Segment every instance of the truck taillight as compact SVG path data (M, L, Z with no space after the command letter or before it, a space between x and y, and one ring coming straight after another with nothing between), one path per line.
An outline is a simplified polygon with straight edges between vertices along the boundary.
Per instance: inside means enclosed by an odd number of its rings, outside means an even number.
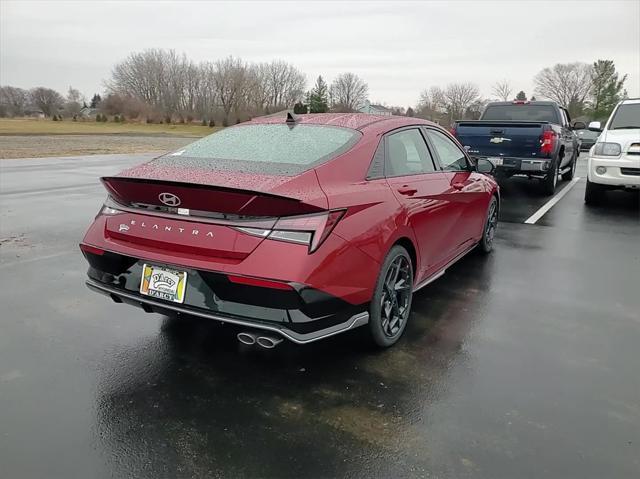
M557 139L557 135L553 130L544 131L540 138L540 153L544 155L548 155L552 154L555 149Z
M456 137L456 132L457 134L456 127L454 126L450 128L449 131L452 136Z

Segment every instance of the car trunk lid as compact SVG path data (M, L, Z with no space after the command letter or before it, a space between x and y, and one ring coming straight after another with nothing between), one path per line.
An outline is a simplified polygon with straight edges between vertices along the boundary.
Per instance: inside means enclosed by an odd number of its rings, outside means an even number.
M117 205L123 205L123 211L106 219L105 234L111 241L130 244L140 249L169 250L179 255L208 256L230 261L240 261L250 254L266 237L248 233L241 228L257 228L272 229L279 218L320 212L328 210L328 202L312 169L294 177L207 171L209 170L151 169L143 165L116 176L102 178L103 184Z

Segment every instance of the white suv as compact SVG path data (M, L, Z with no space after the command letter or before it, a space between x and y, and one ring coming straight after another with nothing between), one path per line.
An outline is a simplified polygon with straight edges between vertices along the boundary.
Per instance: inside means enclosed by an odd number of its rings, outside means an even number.
M585 204L599 204L604 198L604 192L608 189L640 189L640 99L628 99L620 102L613 111L596 143L589 151L587 184L585 194ZM601 126L599 122L592 122L588 125L590 130L599 131Z

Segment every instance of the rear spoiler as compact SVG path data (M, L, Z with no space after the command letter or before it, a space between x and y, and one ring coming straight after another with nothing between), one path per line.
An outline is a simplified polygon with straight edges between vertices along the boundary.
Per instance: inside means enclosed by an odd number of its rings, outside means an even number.
M210 185L143 178L113 176L111 177L102 177L101 181L109 193L117 202L127 206L143 205L160 207L179 208L247 216L285 216L312 213L324 211L325 208L292 196L277 195L272 193Z

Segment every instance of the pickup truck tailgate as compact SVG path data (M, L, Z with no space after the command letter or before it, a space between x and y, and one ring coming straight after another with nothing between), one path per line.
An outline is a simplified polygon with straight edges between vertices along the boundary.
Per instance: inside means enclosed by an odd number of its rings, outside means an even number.
M545 122L517 122L495 121L479 121L467 122L461 121L456 126L456 136L462 145L466 147L471 155L479 156L496 157L535 158L540 157L540 138L542 134Z

